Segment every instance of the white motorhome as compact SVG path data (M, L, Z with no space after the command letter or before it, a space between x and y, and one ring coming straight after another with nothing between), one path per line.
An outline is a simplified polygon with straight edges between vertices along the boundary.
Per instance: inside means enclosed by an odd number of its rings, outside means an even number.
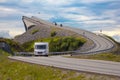
M47 42L36 42L34 45L34 55L41 55L48 56L49 51L49 47Z

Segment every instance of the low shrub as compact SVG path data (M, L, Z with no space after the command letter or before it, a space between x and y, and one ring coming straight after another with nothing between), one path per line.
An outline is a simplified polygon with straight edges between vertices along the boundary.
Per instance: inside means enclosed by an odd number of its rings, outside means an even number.
M15 52L24 51L24 49L20 44L16 42L11 39L0 38L0 42L4 42L8 44L11 48L12 52Z
M32 35L38 32L40 30L37 29L35 29L31 31L31 33Z
M51 32L51 37L57 36L55 35L58 34L54 31Z

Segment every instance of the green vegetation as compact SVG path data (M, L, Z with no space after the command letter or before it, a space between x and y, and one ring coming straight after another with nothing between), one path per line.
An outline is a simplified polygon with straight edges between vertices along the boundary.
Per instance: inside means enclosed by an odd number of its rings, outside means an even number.
M87 55L83 55L75 56L70 56L73 58L88 59L92 59L101 60L113 61L120 62L120 55L112 53L101 53L101 54Z
M17 52L24 51L23 47L19 44L11 39L0 38L0 42L5 42L10 45L12 52Z
M32 64L16 61L10 60L7 58L8 54L9 53L3 52L5 51L0 50L0 80L119 80L119 78L115 77L107 76L103 75L91 74L84 73L80 73L73 71L63 70L52 67L41 66L39 65Z
M51 32L51 37L57 36L55 35L58 34L54 31Z
M68 37L63 37L65 38L52 39L50 42L50 51L56 52L59 51L72 51L77 49L85 43L85 40L81 39L82 38Z
M23 47L27 50L25 51L30 51L30 52L34 50L34 43L37 42L49 42L49 48L51 49L48 49L52 52L63 51L70 51L78 49L79 47L83 45L86 41L85 39L78 37L80 38L72 37L65 37L61 38L59 37L55 37L53 38L46 38L38 40L28 42L23 44Z
M40 30L36 29L33 29L31 32L32 35L38 32Z

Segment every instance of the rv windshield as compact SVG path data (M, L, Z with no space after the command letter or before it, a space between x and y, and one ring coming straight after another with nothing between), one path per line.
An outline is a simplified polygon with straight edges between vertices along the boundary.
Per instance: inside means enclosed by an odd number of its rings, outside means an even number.
M36 49L46 49L46 45L36 45Z

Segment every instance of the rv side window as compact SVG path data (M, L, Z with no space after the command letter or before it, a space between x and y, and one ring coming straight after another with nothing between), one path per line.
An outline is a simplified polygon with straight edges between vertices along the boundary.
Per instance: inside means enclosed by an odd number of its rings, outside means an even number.
M46 45L36 45L36 47L34 48L39 49L46 49Z

